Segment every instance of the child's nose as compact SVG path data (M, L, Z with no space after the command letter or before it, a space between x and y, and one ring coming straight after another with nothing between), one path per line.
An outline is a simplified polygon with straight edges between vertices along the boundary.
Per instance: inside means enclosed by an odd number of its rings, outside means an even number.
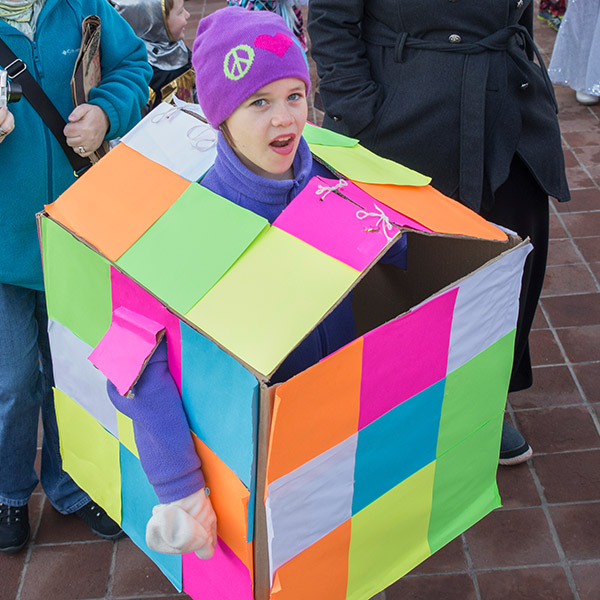
M276 126L285 126L290 125L293 121L293 116L291 110L286 105L277 107L273 116L273 124Z

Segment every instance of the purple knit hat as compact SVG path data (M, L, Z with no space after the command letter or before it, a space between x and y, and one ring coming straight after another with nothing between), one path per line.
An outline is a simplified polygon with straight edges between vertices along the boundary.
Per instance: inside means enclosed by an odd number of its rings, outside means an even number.
M310 83L307 59L301 46L280 16L268 11L250 11L238 6L230 6L219 10L200 20L193 47L192 62L195 70L198 100L211 126L218 128L241 103L262 87L282 78L297 78L305 82L308 94Z

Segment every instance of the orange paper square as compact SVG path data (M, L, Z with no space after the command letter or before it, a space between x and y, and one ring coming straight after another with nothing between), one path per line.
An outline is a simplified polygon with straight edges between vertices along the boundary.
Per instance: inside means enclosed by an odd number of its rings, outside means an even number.
M109 259L114 262L144 234L180 196L191 183L124 145L120 144L69 188L53 203L45 207L47 212L56 220L97 249Z
M217 532L219 536L248 568L251 574L253 571L252 543L247 541L247 531L249 491L231 469L205 444L192 433L193 442L202 463L202 470L205 477L206 484L210 491L210 498L217 517Z
M400 186L371 184L359 182L353 182L360 188L387 206L413 219L422 225L437 233L460 235L492 240L507 241L507 235L499 229L468 208L444 195L429 185L425 186Z
M270 600L345 600L346 596L348 576L348 561L351 533L351 520L348 520L333 531L315 543L278 569L275 576Z
M293 470L341 442L357 432L360 401L363 339L360 338L277 388L273 412L269 450L267 479L269 483ZM310 410L307 409L307 399L310 399Z

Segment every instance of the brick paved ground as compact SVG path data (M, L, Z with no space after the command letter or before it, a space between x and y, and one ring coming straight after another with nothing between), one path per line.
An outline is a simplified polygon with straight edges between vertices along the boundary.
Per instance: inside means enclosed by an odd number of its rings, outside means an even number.
M588 108L578 105L569 89L557 88L568 175L574 200L565 206L552 202L550 258L544 292L531 339L536 380L534 388L510 398L508 411L534 448L535 457L529 464L499 470L499 482L504 505L384 592L388 600L600 600L600 178L600 107ZM177 594L151 561L126 538L114 543L95 539L77 518L60 516L51 507L39 489L30 502L33 533L29 546L16 556L0 556L0 600L98 600L185 599L189 596ZM186 40L191 44L198 19L223 5L223 0L187 0L193 23L189 25ZM536 39L547 61L556 35L547 26L537 22ZM312 120L318 120L319 114L312 111Z

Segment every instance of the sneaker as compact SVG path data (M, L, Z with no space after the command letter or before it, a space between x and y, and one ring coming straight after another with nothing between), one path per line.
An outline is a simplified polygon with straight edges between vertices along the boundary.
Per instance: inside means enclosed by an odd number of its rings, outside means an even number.
M0 503L0 551L8 553L14 553L19 551L27 544L30 534L30 530L27 505L16 507L10 506Z
M597 104L600 100L600 96L591 95L584 92L576 91L576 100L580 103L584 105L592 105Z
M92 501L89 501L86 505L74 512L74 514L81 518L88 526L95 535L108 540L115 540L125 534L118 524L108 516L104 509Z
M499 460L499 464L505 466L510 466L520 464L527 461L531 457L533 453L532 449L520 433L511 425L505 420L503 424Z
M547 23L553 30L558 31L561 23L561 19L557 16L556 16L549 12L544 11L544 12L540 11L537 16L538 19Z

